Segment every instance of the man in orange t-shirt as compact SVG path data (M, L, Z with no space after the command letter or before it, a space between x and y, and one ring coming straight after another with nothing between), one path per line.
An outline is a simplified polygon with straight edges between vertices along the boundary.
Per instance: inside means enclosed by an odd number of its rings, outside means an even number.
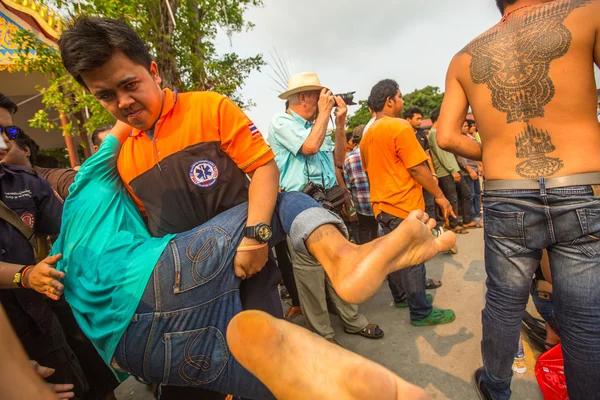
M371 191L370 196L376 218L386 235L399 226L412 210L424 210L423 188L435 197L435 201L442 209L445 214L453 214L452 207L435 181L427 165L428 158L415 136L413 128L407 121L400 119L404 102L397 83L392 80L383 80L373 87L368 101L376 116L376 120L360 143L361 155L364 169L369 178ZM454 311L433 309L431 305L431 298L426 295L426 279L425 264L422 263L388 275L388 282L393 293L395 286L403 290L406 294L412 325L417 326L435 325L452 322L455 317Z

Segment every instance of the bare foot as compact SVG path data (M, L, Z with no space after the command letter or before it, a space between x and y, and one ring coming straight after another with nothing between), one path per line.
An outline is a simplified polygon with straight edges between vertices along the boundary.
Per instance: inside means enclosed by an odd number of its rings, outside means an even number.
M352 304L358 304L364 302L376 292L387 275L392 272L430 260L439 253L451 250L456 242L455 234L447 231L440 236L434 237L432 231L436 223L421 211L414 211L393 231L389 234L364 245L359 246L353 245L348 242L333 244L336 238L328 235L311 235L306 243L309 250L321 263L329 276L336 291L342 299Z
M403 380L384 367L331 343L307 330L285 321L276 319L261 311L245 311L235 316L228 326L227 339L230 350L238 361L268 387L277 399L329 399L348 400L377 398L383 400L416 399L426 399L430 398L423 390Z

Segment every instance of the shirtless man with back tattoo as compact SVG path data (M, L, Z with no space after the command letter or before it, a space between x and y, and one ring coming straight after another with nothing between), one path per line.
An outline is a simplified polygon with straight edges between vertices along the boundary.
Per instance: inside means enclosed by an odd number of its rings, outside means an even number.
M485 232L485 257L487 284L486 304L482 314L483 330L482 351L484 367L475 372L477 390L482 399L506 399L510 397L511 367L518 344L522 314L527 304L533 273L538 266L544 248L548 249L554 282L555 309L560 323L568 391L571 399L600 399L600 185L600 127L596 113L596 90L593 64L600 65L600 0L495 0L503 16L497 24L464 47L453 59L448 71L445 96L437 133L439 147L471 159L484 161L486 182L484 188ZM481 147L460 132L469 105L477 121L482 141Z

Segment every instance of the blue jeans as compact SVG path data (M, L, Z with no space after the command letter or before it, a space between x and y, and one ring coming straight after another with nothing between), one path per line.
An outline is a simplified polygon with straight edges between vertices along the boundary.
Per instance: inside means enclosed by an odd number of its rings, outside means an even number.
M113 360L120 368L149 382L172 386L194 386L252 399L269 399L274 398L266 387L235 360L228 348L225 335L230 320L242 310L239 292L240 281L234 274L233 262L237 248L242 239L248 210L247 202L220 214L206 223L190 231L177 235L166 248L156 266L130 325L118 345ZM304 242L313 231L323 224L334 224L343 230L343 223L311 198L299 192L287 192L279 195L272 223L273 236L271 245L286 239L286 234L293 236L294 249L308 255Z
M569 397L573 400L600 398L600 197L595 197L590 186L546 189L544 179L540 178L540 190L509 190L484 192L485 244L485 261L487 276L486 304L482 313L483 337L481 345L484 367L483 382L495 399L507 399L511 396L510 385L512 374L511 366L518 347L522 316L528 301L533 275L540 262L543 248L548 248L553 284L553 300L555 316L560 327Z
M468 175L465 179L469 187L469 189L472 195L471 206L471 219L477 219L481 218L481 184L479 178L474 180Z
M432 305L427 301L426 294L426 273L425 264L421 263L392 273L388 275L388 284L395 302L407 301L409 308L411 321L417 321L422 320L429 316L432 310ZM382 212L378 215L377 220L382 229L384 234L388 234L398 227L404 219Z

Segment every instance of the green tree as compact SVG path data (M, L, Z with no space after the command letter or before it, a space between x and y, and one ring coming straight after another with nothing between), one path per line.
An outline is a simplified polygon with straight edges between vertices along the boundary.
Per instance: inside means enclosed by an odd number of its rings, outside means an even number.
M360 107L352 115L348 117L347 122L347 129L352 130L362 124L367 124L372 117L367 104L367 100L360 100L359 103Z
M444 93L441 93L439 87L431 86L426 86L425 88L416 90L408 94L404 94L403 98L405 102L404 106L404 110L407 110L412 107L419 107L423 112L423 118L429 118L431 114L435 109L440 108L444 97Z

